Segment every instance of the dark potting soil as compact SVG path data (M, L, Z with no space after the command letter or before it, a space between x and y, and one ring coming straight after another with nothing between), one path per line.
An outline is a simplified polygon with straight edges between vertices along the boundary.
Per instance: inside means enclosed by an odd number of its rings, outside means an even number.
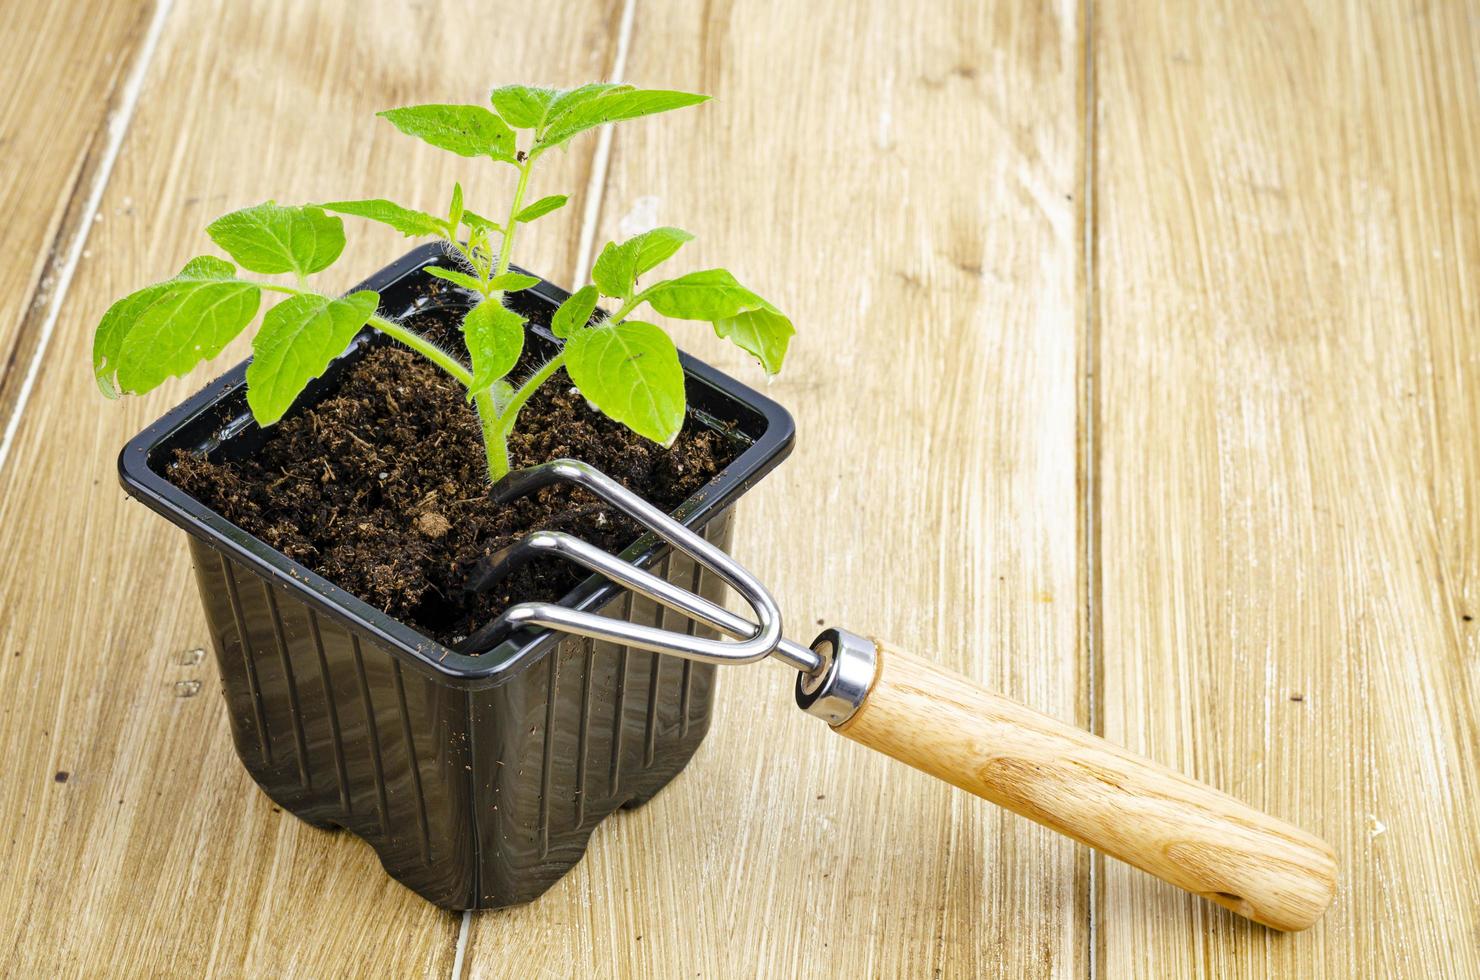
M551 560L530 563L479 596L463 587L479 561L535 529L566 530L614 553L636 540L638 525L583 491L560 485L502 506L489 501L485 453L475 412L458 384L420 356L397 345L374 348L349 370L337 392L308 409L296 409L272 429L266 443L248 459L213 461L180 452L168 476L176 484L242 528L366 602L444 643L453 644L517 601L557 601L585 576L575 565ZM710 480L739 452L730 440L689 420L670 450L649 442L590 408L562 370L542 386L525 407L509 446L513 467L569 456L593 464L653 503L670 511ZM453 315L435 311L422 314L409 324L447 349L463 351Z

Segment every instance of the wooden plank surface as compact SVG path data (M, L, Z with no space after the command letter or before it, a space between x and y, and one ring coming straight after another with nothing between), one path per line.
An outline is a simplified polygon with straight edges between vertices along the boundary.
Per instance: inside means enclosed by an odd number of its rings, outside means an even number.
M146 0L121 0L115 3L7 3L0 38L0 71L6 83L0 90L0 213L6 217L0 224L0 384L0 433L4 431L44 328L59 273L76 238L86 202L105 165L110 114L127 116L126 81L148 34L153 5Z
M1098 966L1104 976L1480 976L1480 550L1480 288L1480 22L1468 4L1146 4L1112 0L1095 4L1095 143L1099 589L1104 734L1213 782L1321 834L1336 846L1344 877L1333 911L1310 933L1277 937L1106 861L1097 898Z
M498 173L422 147L373 118L375 110L411 101L478 96L490 51L509 74L581 81L610 71L613 8L547 5L552 28L531 39L520 27L474 17L483 5L471 2L431 9L384 1L332 13L309 3L176 0L50 349L0 482L0 672L5 697L0 719L0 867L0 975L447 976L460 924L387 878L369 848L350 837L318 831L274 809L235 761L211 656L186 667L187 652L209 646L180 532L123 498L113 462L125 439L212 375L205 372L146 397L109 405L98 396L88 368L92 326L112 299L211 248L202 228L213 215L271 197L292 201L393 193L419 206L442 206L455 176L468 185L470 205L497 186ZM331 273L343 287L406 250L401 238L354 227L350 255ZM526 254L533 265L569 265L578 216L556 215L541 222L551 233ZM592 154L577 148L552 167L551 181L584 183Z
M819 620L886 635L1071 721L1081 723L1075 477L1080 198L1079 81L1083 53L1077 7L961 2L913 7L905 27L895 3L805 5L775 0L704 5L643 0L636 9L627 77L711 93L715 102L661 121L616 130L596 240L672 223L700 236L673 261L686 271L723 263L789 312L799 327L786 370L766 390L797 416L798 452L741 507L734 550L780 597L793 636L809 641ZM531 976L1077 976L1087 971L1086 855L1061 839L842 740L792 704L792 675L771 665L725 672L714 727L691 767L646 808L602 825L584 862L545 898L527 908L475 916L468 954L470 975L495 976L517 959ZM755 383L760 372L695 325L675 325L686 348Z
M0 483L0 864L0 975L450 975L461 951L465 975L808 976L1480 976L1480 396L1480 24L1464 4L931 4L641 0L523 5L309 4L173 0L161 32ZM726 673L712 735L689 769L646 808L607 820L580 866L538 903L458 922L386 879L368 847L277 813L235 761L200 614L179 534L117 491L112 462L121 443L209 374L115 406L97 400L86 362L92 325L111 299L206 249L205 221L244 203L395 193L432 208L458 177L474 202L503 191L497 170L446 158L373 122L374 110L407 101L471 99L501 80L571 83L612 75L714 93L716 102L553 155L535 192L599 190L598 198L542 220L521 259L559 279L586 267L590 242L668 222L696 231L684 268L726 263L793 314L800 330L788 371L768 389L798 417L797 455L746 501L735 551L773 586L801 640L821 621L872 631L1296 821L1337 845L1345 880L1328 919L1297 937L1267 932L845 742L793 708L787 673L768 666ZM22 2L0 42L0 201L17 215L0 233L13 262L0 285L0 411L38 336L56 247L83 225L106 118L151 23L144 5ZM405 250L398 236L357 225L332 285L342 286ZM684 346L745 379L754 366L690 326Z

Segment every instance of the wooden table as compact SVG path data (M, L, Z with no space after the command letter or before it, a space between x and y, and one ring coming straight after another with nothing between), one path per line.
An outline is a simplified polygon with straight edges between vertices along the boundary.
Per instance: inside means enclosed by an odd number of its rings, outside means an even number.
M0 40L0 432L0 974L635 976L1480 976L1480 15L1467 3L850 2L618 0L511 5L192 0L14 0ZM791 312L800 329L786 373L768 390L798 417L797 453L749 499L734 550L775 589L802 639L818 620L873 630L1290 819L1333 842L1344 872L1335 908L1307 934L1269 932L838 739L791 707L788 675L768 668L728 672L710 739L688 770L650 805L602 824L582 865L532 906L464 917L440 912L388 880L360 841L311 828L272 807L235 762L180 534L123 497L112 471L120 444L209 375L115 406L98 398L87 365L92 328L110 300L206 249L205 221L248 203L385 195L432 207L458 177L474 202L502 191L502 172L419 147L371 115L413 101L475 101L492 83L620 78L714 93L711 105L580 142L536 183L584 196L528 237L521 260L559 280L576 277L598 244L652 218L698 232L685 261L729 264ZM356 224L341 286L400 253L403 241ZM746 360L693 329L685 346L751 380Z

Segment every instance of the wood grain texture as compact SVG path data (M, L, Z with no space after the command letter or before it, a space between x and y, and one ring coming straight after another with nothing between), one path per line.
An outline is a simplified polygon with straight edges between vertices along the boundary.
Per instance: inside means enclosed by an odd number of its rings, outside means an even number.
M532 192L583 191L596 173L595 241L668 222L700 233L674 268L726 264L795 316L800 331L788 371L768 389L798 415L798 455L745 502L735 551L776 590L800 640L821 620L892 636L983 683L1270 809L1334 843L1344 878L1333 910L1308 933L1279 937L851 744L794 710L786 672L763 667L726 673L713 735L687 772L647 807L603 824L584 863L535 905L473 918L468 976L1480 976L1480 279L1480 23L1464 3L932 3L638 0L496 5L176 0L0 486L0 975L447 975L458 925L386 880L367 847L275 813L234 760L212 666L184 654L207 645L179 533L123 498L112 472L118 446L209 374L115 406L97 401L87 366L91 327L110 300L208 247L200 228L216 213L258 201L394 194L433 208L456 177L475 202L503 189L497 172L424 149L369 117L397 102L467 98L502 80L572 83L611 74L714 93L712 105L616 130L607 171L588 141L552 158ZM19 0L0 35L0 203L14 215L1 230L0 363L17 364L56 246L70 235L103 122L146 19L142 4ZM559 279L581 266L582 209L573 202L520 243L524 262ZM330 275L341 287L405 249L394 233L352 223L350 256ZM683 346L744 378L759 378L746 359L687 325ZM623 2L632 7L630 50L620 45Z
M670 262L674 273L724 264L791 315L799 328L785 371L764 390L797 416L797 454L743 502L733 551L777 594L793 637L809 641L818 620L886 632L1067 721L1081 723L1075 465L1081 158L1078 90L1083 53L1077 5L935 3L806 4L777 0L700 4L640 0L625 75L634 81L712 93L712 104L616 129L596 241L672 223L699 235ZM1087 972L1087 853L1045 830L846 742L794 708L789 672L767 665L724 672L714 729L687 771L645 808L603 824L581 866L532 907L475 916L468 954L469 976L501 976L514 961L530 976L1078 976ZM682 347L757 385L761 371L700 324L673 324Z
M0 427L3 431L40 337L60 265L84 218L84 203L95 180L107 140L109 114L117 111L123 82L138 55L154 5L146 0L122 0L116 3L6 3L0 39L0 159L0 279Z
M1279 939L1106 861L1097 906L1100 969L1107 976L1480 976L1480 404L1480 24L1471 5L1456 3L1145 4L1110 0L1095 6L1098 498L1104 735L1274 811L1334 843L1344 878L1334 908L1315 930Z
M92 328L110 301L211 248L202 228L212 216L269 198L297 201L394 193L413 206L441 206L454 178L464 180L470 205L501 187L500 172L425 148L373 118L375 110L411 101L479 97L488 52L503 51L501 71L571 83L609 71L608 8L552 3L540 15L561 26L541 32L478 16L486 6L469 2L430 8L387 2L340 8L298 3L176 0L47 359L0 481L0 682L5 692L0 724L0 975L447 976L460 923L386 878L370 849L349 836L321 832L275 810L235 761L212 658L182 666L186 651L209 647L180 532L123 498L113 464L122 442L234 358L142 398L109 404L98 397L88 369ZM355 223L347 256L328 275L332 287L346 286L409 248L400 237ZM569 265L579 216L547 216L522 254L536 268ZM584 181L591 153L574 149L546 171L554 185Z
M1303 831L1161 765L984 688L956 672L916 656L878 644L875 676L866 699L849 719L834 728L842 735L1075 839L1259 923L1283 930L1305 930L1325 912L1336 890L1336 867L1330 846Z

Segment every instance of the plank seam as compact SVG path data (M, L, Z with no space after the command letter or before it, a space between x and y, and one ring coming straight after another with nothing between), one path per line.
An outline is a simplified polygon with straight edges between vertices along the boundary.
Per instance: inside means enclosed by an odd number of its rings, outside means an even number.
M90 184L82 211L61 265L55 272L56 284L39 331L35 348L0 440L0 472L4 469L59 319L61 309L68 295L93 224L139 102L145 79L175 0L158 0L135 62L122 87L118 107L107 120L107 137L99 164Z
M472 914L472 910L466 910L461 913L461 922L455 948L455 954L451 972L451 980L458 980L462 977L469 937Z
M1083 567L1085 576L1084 629L1086 676L1086 718L1090 732L1102 735L1102 650L1096 600L1101 586L1097 471L1098 427L1096 376L1098 365L1095 307L1096 298L1095 223L1096 90L1094 68L1094 0L1083 0L1082 26L1084 41L1083 181L1081 191L1084 314L1082 324L1083 383L1081 421L1083 427L1082 476ZM1101 856L1091 850L1088 856L1086 915L1087 968L1089 980L1098 980L1100 972L1098 926Z
M608 125L601 128L598 134L584 204L583 214L571 284L573 290L586 282L591 264L597 225L599 221L609 168L613 131L613 127ZM612 66L607 81L624 82L625 71L635 19L636 0L624 0Z

